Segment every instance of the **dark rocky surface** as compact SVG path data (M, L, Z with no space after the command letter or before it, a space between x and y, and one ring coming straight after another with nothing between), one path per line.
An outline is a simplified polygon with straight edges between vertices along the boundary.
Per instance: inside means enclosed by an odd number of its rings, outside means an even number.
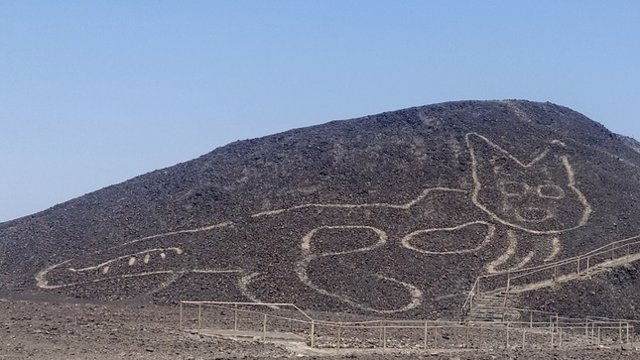
M522 301L534 308L571 317L583 318L595 315L612 319L637 319L640 308L640 299L637 294L640 284L640 265L637 261L630 264L614 268L608 270L580 280L556 285L550 288L540 289L522 294ZM636 328L636 332L640 332L639 324L633 324Z
M164 303L181 299L254 300L293 302L307 309L350 311L382 316L411 317L454 317L478 274L541 264L553 254L554 239L559 239L560 248L553 260L564 259L639 233L640 155L636 141L617 135L573 110L553 104L522 101L465 101L423 106L295 130L258 139L235 142L196 159L144 175L63 203L40 213L0 225L0 291L6 295L35 294L97 300L129 299ZM596 304L602 295L597 290L591 299ZM636 287L625 291L637 295Z

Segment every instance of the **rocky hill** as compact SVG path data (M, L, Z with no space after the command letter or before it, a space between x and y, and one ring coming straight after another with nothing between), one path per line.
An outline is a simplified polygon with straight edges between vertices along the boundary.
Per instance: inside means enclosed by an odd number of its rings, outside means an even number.
M163 302L189 298L202 299L292 302L309 309L349 311L380 316L447 316L457 312L477 276L534 266L571 257L623 238L640 234L640 151L640 145L567 108L555 104L511 101L463 101L423 106L304 128L223 146L197 159L144 175L63 203L40 213L0 225L0 291L7 295L32 294L106 300L134 299Z

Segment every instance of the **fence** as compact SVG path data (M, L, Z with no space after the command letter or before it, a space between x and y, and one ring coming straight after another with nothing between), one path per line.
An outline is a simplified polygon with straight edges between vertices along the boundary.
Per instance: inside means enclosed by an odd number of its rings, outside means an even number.
M462 307L462 315L464 316L470 312L477 297L486 293L504 292L505 298L505 307L510 293L530 290L536 286L541 287L568 280L584 275L592 274L605 268L623 264L640 259L640 235L629 238L614 242L584 254L549 264L523 269L488 275L483 275L477 278Z
M451 321L397 320L380 320L339 322L315 319L292 304L283 304L203 301L181 301L180 306L180 328L207 334L237 337L248 337L264 341L275 339L286 341L301 341L312 347L340 349L375 349L383 351L397 349L411 350L458 349L503 349L584 348L592 346L613 345L632 342L634 326L629 322L600 319L573 319L556 316L549 317L543 322L532 316L529 321L510 321L503 323L488 322L471 324L463 324Z

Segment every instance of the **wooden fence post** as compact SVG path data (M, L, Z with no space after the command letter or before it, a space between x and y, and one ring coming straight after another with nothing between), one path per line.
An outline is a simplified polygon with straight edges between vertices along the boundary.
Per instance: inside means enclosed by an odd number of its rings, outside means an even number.
M315 326L315 322L313 319L311 322L310 339L310 347L314 348Z
M183 303L184 302L180 301L179 306L179 328L182 329L183 327Z
M589 319L585 320L585 337L588 337L588 320Z
M503 308L502 321L503 323L505 321L507 304L508 302L509 292L511 280L510 270L508 270L507 273L507 282L506 287L505 296L503 304Z
M386 344L387 340L386 333L386 326L383 326L382 331L383 329L383 351L386 350Z
M613 244L611 244L611 260L614 260L614 252L615 248Z
M234 313L234 331L238 331L238 304L235 304Z
M553 348L554 344L554 333L553 322L553 318L554 317L550 316L550 325L551 343L551 348Z
M266 341L267 323L267 314L264 314L263 323L263 341Z
M622 321L619 321L619 343L623 343L622 336Z
M577 258L577 270L576 274L579 274L580 272L580 258Z
M424 349L426 350L428 347L428 323L429 322L425 321L424 328Z
M469 327L470 326L466 326L464 327L465 331L465 342L466 346L471 347L469 346L470 344Z
M562 328L560 327L558 327L558 338L559 336L558 347L561 348L562 348Z

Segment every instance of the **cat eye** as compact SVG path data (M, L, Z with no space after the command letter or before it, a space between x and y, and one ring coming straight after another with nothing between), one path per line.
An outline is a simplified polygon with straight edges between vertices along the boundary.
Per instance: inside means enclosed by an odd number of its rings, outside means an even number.
M499 188L501 192L505 195L510 196L518 196L525 195L529 189L529 185L525 183L512 181L504 181L499 183Z
M551 185L547 184L545 185L541 185L537 187L537 192L538 196L542 198L557 199L561 199L565 197L565 193L563 189L560 187L556 185Z

